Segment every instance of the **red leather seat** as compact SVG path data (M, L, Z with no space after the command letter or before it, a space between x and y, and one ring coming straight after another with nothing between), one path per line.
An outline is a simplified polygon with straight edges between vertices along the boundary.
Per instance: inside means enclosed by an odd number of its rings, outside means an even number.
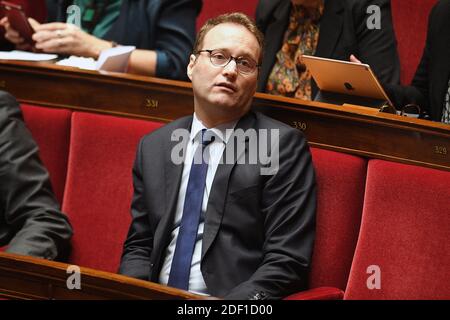
M422 55L426 38L428 16L432 7L438 0L391 0L394 28L398 44L398 50L400 58L401 68L401 83L405 85L410 84Z
M291 300L316 299L342 299L342 291L345 290L348 277L358 236L364 197L367 162L364 158L316 148L311 148L316 175L317 191L316 236L314 246L309 282L309 290L293 294L285 299Z
M210 18L212 18L224 13L233 12L242 12L253 18L254 18L257 4L259 0L247 0L243 1L229 0L223 0L219 1L215 0L204 0L202 10L199 15L197 19L197 30Z
M358 236L364 197L367 161L363 158L322 149L311 148L316 175L318 195L316 223L316 235L309 284L310 288L329 286L345 290L348 276Z
M68 158L71 120L71 110L31 106L32 105L21 105L25 122L39 147L41 159L49 172L52 185L55 194L60 203L63 198L67 167L67 162Z
M161 123L108 116L89 113L74 112L72 117L71 150L69 158L67 179L63 210L67 213L74 229L74 235L72 241L73 247L70 262L78 265L111 272L117 272L123 245L130 223L130 206L132 194L132 167L138 142L142 136L161 126Z
M379 160L370 160L368 166L366 192L360 233L344 298L349 299L450 299L450 252L448 245L450 234L450 172L431 169Z

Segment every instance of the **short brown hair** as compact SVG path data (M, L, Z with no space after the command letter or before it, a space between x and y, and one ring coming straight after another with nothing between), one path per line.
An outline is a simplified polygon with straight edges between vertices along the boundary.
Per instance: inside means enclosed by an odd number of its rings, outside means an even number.
M204 38L209 31L216 26L225 23L232 23L244 26L248 30L255 36L257 40L260 47L260 52L259 63L263 62L262 61L264 46L264 37L257 27L254 21L250 17L243 13L239 12L233 12L220 15L214 18L208 19L198 32L194 46L194 52L195 54L200 50L203 43Z

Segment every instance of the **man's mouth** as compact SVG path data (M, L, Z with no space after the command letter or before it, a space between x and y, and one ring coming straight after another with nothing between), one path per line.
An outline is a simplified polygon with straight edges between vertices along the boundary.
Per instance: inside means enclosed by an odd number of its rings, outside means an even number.
M226 88L232 91L232 92L236 92L237 91L237 87L234 85L230 83L222 82L218 83L216 83L215 86L217 87Z

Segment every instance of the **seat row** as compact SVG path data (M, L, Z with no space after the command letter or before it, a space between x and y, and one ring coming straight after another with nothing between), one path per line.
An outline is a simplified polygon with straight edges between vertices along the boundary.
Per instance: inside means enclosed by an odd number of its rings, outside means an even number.
M321 299L325 298L364 299L450 299L450 251L447 243L450 236L450 172L362 157L316 148L311 148L318 183L317 232L309 282L311 290L287 297L291 299ZM69 263L116 273L130 220L129 210L132 194L131 170L138 141L145 134L163 125L163 123L60 109L23 105L24 118L39 146L41 157L49 170L54 190L74 228L73 247Z

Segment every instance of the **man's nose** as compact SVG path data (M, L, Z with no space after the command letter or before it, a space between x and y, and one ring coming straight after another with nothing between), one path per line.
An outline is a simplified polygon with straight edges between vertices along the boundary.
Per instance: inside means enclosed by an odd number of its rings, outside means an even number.
M236 60L232 59L231 60L228 64L223 67L223 74L229 76L237 76L238 71L237 66Z

